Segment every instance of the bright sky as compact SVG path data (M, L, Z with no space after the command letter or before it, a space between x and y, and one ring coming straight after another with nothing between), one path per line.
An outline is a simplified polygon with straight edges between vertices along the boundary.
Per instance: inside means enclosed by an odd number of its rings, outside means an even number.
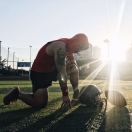
M71 37L77 33L81 32L86 33L91 44L101 46L106 38L110 40L118 36L118 38L121 42L119 46L122 45L128 45L132 43L132 14L131 16L132 8L132 0L20 0L0 0L0 39L4 48L1 54L5 54L6 48L10 46L10 52L15 52L15 54L20 60L24 59L26 61L30 60L29 53L30 55L29 45L32 45L32 60L33 60L40 47L48 41L56 39L62 37Z

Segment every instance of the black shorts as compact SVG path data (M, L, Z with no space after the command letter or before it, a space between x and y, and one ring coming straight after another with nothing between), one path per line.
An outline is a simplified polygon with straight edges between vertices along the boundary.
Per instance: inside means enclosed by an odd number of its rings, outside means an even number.
M55 69L55 71L47 73L43 73L32 71L30 71L30 77L32 84L32 91L34 92L38 89L43 88L47 88L52 85L52 81L57 81L57 72Z

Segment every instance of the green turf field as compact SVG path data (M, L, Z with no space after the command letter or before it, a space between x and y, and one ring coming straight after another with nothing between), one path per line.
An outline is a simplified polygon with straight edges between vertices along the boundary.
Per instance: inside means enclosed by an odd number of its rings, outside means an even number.
M94 118L97 114L97 109L93 107L87 107L79 104L68 111L63 110L63 111L59 109L61 104L61 91L58 84L56 83L53 84L53 87L49 88L49 102L47 107L45 108L32 108L26 105L20 101L15 102L8 106L2 106L2 99L5 94L13 87L18 85L19 87L20 85L21 90L27 92L31 92L31 85L30 81L0 81L0 105L1 103L0 110L0 132L13 132L17 131L26 132L41 132L45 131L64 132L84 132L88 131L88 126L90 121L92 122ZM107 109L103 123L99 130L101 132L127 132L131 131L132 119L131 121L132 115L132 81L120 81L119 85L120 85L122 91L127 101L128 105L125 107L121 108L115 107L109 103L108 104ZM92 81L92 83L97 85L99 87L104 91L108 86L107 81L101 81L95 80L97 81ZM86 84L91 83L91 81L86 81L82 83L82 85ZM72 94L72 89L70 88L70 97ZM104 97L104 95L101 96Z

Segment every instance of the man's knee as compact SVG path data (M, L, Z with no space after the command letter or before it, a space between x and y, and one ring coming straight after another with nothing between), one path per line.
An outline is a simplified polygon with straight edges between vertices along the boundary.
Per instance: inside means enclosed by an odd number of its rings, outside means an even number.
M48 94L47 89L38 89L34 94L34 100L32 105L33 107L37 107L46 106L48 102Z
M32 103L32 107L43 107L47 106L48 102L48 101L39 102L39 101L34 100L33 105Z

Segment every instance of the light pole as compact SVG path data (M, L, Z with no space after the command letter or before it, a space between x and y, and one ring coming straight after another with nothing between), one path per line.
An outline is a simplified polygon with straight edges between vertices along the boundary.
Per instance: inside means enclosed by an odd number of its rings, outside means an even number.
M30 70L31 68L31 50L32 46L31 45L29 46L30 50Z
M30 81L30 76L31 64L31 50L32 46L30 45L29 44L30 52L30 64L29 75L29 79Z
M10 48L8 46L8 50L7 59L7 66L8 68L9 56L9 52Z
M109 59L110 57L110 50L109 41L110 43L109 39L105 39L104 42L106 43L107 47L107 55Z
M1 51L1 42L3 41L0 41L0 65L2 60Z
M14 68L14 62L15 56L15 52L13 52L13 70Z

